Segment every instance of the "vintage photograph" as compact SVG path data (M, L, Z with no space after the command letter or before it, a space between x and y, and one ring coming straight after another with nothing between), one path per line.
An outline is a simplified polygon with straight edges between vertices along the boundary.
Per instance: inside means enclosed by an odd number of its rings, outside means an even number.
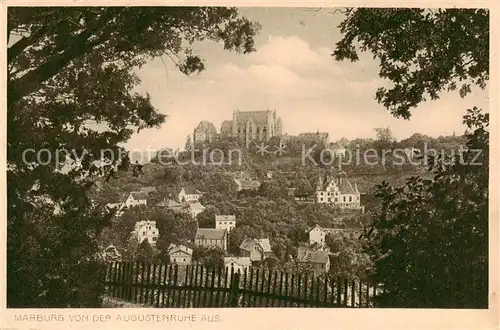
M411 308L488 309L489 112L490 14L486 8L408 8L178 7L46 7L7 7L7 135L7 187L6 308Z

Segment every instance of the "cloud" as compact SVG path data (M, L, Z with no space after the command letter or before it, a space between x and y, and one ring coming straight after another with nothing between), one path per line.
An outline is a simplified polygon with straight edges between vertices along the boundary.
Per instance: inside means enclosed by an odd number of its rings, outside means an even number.
M359 62L335 62L331 56L331 50L326 47L314 47L297 36L270 36L264 44L257 46L257 51L250 55L226 55L223 59L211 56L206 71L189 78L180 73L173 64L156 59L137 71L143 82L138 90L150 93L154 105L169 117L166 123L158 130L145 130L133 137L128 145L132 147L145 147L150 145L154 148L170 147L183 147L187 135L192 133L199 120L210 120L218 129L223 120L231 119L233 109L251 110L276 109L283 119L284 131L290 134L319 130L329 132L333 138L373 137L373 127L390 126L398 138L403 138L417 131L425 134L438 135L461 130L461 119L466 107L458 95L446 95L442 100L424 103L415 110L411 121L396 119L373 98L377 88L386 84L378 75L378 63L367 54L362 54ZM479 99L484 98L485 93L469 96L473 99L472 106Z

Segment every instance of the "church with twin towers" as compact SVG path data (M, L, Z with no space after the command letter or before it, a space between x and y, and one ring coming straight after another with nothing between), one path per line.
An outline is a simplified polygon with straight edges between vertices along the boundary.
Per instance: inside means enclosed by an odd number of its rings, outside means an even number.
M218 136L223 137L233 137L241 139L248 148L251 141L266 141L273 137L278 137L282 136L282 118L276 115L276 110L250 111L241 111L237 109L233 111L232 120L224 120L221 125L219 134L212 122L202 120L194 130L193 139L193 143L211 142L215 140Z

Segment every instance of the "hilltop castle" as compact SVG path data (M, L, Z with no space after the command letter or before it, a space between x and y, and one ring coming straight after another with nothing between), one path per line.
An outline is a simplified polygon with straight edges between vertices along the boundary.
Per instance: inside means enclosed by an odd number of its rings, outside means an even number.
M220 136L225 137L235 137L243 139L247 148L251 141L264 141L268 140L272 137L282 135L282 119L276 115L276 110L252 111L244 111L234 110L232 120L223 121L220 130ZM194 131L194 142L203 142L207 140L213 140L218 135L212 123L202 121Z

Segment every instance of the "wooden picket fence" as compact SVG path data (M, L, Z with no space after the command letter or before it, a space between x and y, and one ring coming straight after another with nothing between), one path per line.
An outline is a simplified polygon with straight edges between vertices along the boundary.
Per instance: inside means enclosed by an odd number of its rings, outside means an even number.
M137 304L153 307L178 308L237 307L301 307L346 308L359 307L363 308L374 307L374 297L380 293L380 289L371 283L358 281L354 281L322 275L318 276L299 274L292 274L265 269L251 268L242 272L236 272L232 269L208 269L200 265L189 266L123 262L107 264L105 281L106 295Z

